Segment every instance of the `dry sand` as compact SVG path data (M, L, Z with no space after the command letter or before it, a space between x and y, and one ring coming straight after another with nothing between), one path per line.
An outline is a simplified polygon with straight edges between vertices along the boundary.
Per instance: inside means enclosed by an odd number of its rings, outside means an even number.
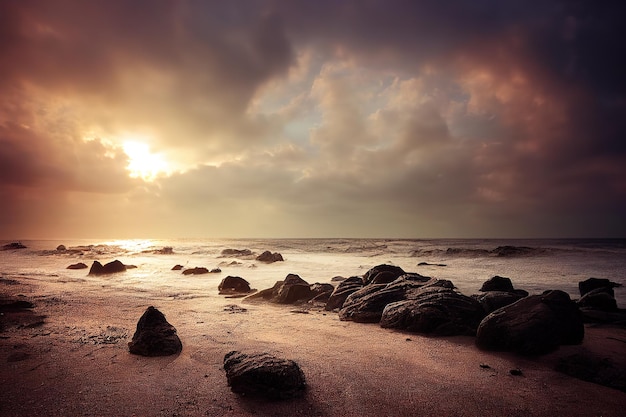
M22 326L38 319L27 316L15 317L0 334L0 415L9 416L336 416L625 416L626 393L564 375L552 370L558 357L585 350L592 351L625 365L626 331L618 328L588 327L582 346L568 346L538 359L524 358L505 353L484 352L477 349L471 337L432 338L383 329L378 326L339 321L337 314L315 311L304 314L290 307L261 304L242 304L240 300L218 297L197 297L153 294L132 289L113 289L78 281L42 281L26 276L0 280L0 294L14 296L21 294L36 304L32 314L46 316L44 325ZM299 400L269 402L240 397L229 390L222 366L224 354L232 350L248 352L266 351L298 362L306 375L308 386L307 395ZM157 307L177 329L183 344L182 354L168 357L148 358L129 354L127 345L144 310L151 305ZM510 369L521 369L522 376L511 375Z

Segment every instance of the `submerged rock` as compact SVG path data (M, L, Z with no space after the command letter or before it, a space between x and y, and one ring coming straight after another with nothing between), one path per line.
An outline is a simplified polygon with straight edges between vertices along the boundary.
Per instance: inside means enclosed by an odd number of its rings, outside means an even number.
M76 270L83 269L87 269L88 267L87 265L81 262L81 263L72 264L67 267L66 269Z
M205 267L194 267L196 268L191 268L187 269L182 272L183 275L192 275L205 274L209 273L209 270Z
M159 310L150 305L146 310L138 322L135 334L133 336L132 341L128 343L130 353L145 356L166 356L178 353L182 350L182 344L178 336L175 328L168 322L163 314Z
M582 342L584 335L584 328L582 315L576 304L572 301L567 293L557 290L545 291L542 295L529 296L491 313L484 318L477 329L476 345L482 349L491 350L513 351L525 355L537 355L547 353L556 349L560 344L578 344Z
M254 255L252 251L248 249L223 249L221 253L222 256L233 256L237 257L242 256L249 256Z
M1 247L0 246L0 250L8 250L23 249L27 248L26 246L19 242L11 242L13 243L6 244Z
M306 389L306 383L304 374L296 362L276 357L267 353L246 354L238 351L231 351L224 356L224 367L228 383L232 391L238 394L264 398L272 400L281 400L293 398L303 395Z

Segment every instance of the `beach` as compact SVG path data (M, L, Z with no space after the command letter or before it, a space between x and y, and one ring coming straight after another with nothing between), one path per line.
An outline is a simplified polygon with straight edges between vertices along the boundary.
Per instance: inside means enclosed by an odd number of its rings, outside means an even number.
M330 416L622 416L626 393L571 377L553 370L560 357L582 352L598 354L625 369L626 329L609 326L587 325L582 345L560 347L557 351L533 359L508 353L480 351L471 336L431 337L385 329L376 325L340 321L335 312L246 302L221 296L155 293L130 286L107 286L105 280L115 280L114 276L98 279L45 279L26 275L3 275L0 291L4 296L33 302L32 317L27 315L5 325L0 340L0 413L4 416L58 416L81 415L110 416L281 416L285 415ZM298 362L305 375L308 388L303 398L275 402L244 397L230 392L222 366L224 355L233 350L245 352L266 352ZM162 357L143 357L130 354L127 345L143 312L150 305L157 307L177 330L184 347L180 354Z

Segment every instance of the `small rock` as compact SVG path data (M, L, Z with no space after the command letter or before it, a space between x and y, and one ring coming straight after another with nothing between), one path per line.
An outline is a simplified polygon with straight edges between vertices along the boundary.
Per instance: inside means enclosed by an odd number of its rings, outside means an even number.
M89 267L85 264L81 262L80 263L72 264L67 267L67 269L73 270L86 269Z

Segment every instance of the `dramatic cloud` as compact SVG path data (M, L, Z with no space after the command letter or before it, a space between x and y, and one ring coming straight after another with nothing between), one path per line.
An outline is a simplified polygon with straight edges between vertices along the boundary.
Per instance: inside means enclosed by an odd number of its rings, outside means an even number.
M3 202L0 235L6 238L42 237L249 236L397 236L406 237L469 236L624 236L626 204L626 95L623 33L619 2L503 1L264 1L228 2L172 1L98 2L32 0L0 3L0 196Z

